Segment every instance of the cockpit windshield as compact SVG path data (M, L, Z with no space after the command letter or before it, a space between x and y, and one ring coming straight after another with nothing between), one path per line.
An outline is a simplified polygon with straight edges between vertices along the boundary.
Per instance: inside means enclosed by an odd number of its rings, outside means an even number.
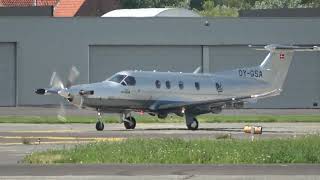
M134 86L136 85L136 81L134 77L132 76L124 75L120 74L116 74L114 75L108 79L106 80L118 83L120 83L124 86Z
M125 75L117 74L113 76L108 79L108 80L114 82L119 83L127 76Z

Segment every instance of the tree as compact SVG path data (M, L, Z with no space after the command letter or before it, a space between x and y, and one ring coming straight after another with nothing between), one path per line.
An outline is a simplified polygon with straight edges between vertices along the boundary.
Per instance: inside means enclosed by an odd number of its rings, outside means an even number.
M140 8L140 4L141 0L120 0L121 7L127 9L129 9Z
M249 9L264 9L287 8L297 8L316 7L320 7L320 0L120 0L122 8L126 8L130 9L133 8L155 8L176 7L188 9L194 9L200 14L204 16L227 16L238 17L238 10Z
M232 8L243 9L249 9L251 6L251 4L253 0L214 0L214 2L216 5L225 6Z
M253 9L270 9L287 8L303 8L310 7L307 5L302 3L302 0L265 0L261 1L256 1L255 5L254 5Z
M156 8L175 7L180 7L189 8L189 0L120 0L120 5L121 3L122 8L130 9L135 8Z
M220 16L227 17L225 16L237 17L238 15L238 9L236 8L231 8L225 5L219 5L215 6L214 1L210 0L205 0L203 4L203 10L197 12L204 16L216 17L218 16L222 17Z
M202 8L204 0L191 0L190 3L190 8L193 9L199 10L203 10L203 8Z
M320 0L303 0L301 1L303 5L304 4L311 7L316 8L320 8Z

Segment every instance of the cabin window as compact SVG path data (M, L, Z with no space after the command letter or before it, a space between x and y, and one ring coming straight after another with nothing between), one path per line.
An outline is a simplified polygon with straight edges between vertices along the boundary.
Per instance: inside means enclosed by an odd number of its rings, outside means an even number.
M158 80L156 80L155 83L156 88L158 88L158 90L161 86L161 82Z
M178 85L180 90L181 88L181 91L184 87L184 83L181 81L180 80Z
M117 74L115 75L109 79L109 81L116 82L116 83L120 83L126 76L127 75L123 75Z
M166 88L168 89L172 88L171 87L170 81L166 81Z
M195 82L195 88L198 90L200 90L200 86L199 82Z
M136 81L134 77L130 76L127 76L124 81L125 81L125 83L129 86L135 86L136 85Z

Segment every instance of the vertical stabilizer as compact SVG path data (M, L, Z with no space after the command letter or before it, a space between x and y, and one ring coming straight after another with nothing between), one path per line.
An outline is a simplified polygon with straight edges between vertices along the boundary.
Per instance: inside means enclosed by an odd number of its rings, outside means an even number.
M292 61L293 57L295 51L319 51L320 49L320 48L316 46L312 47L287 46L283 45L277 45L271 44L273 45L269 45L265 46L263 50L267 50L270 52L269 53L259 67L263 74L263 80L271 84L272 88L272 89L281 91L282 89L283 84L286 78L290 65ZM258 48L258 50L262 50L260 49Z
M271 50L262 63L261 62L260 68L263 73L263 79L267 82L268 82L272 85L272 89L282 89L283 84L285 80L291 63L293 58L294 51L292 50L277 50L273 49L275 50Z

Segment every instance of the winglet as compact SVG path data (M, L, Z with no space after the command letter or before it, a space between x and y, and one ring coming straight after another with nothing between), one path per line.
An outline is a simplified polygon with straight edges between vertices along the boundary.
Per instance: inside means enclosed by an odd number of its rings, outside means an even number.
M202 68L200 65L199 67L198 67L194 70L193 74L197 74L201 72Z

